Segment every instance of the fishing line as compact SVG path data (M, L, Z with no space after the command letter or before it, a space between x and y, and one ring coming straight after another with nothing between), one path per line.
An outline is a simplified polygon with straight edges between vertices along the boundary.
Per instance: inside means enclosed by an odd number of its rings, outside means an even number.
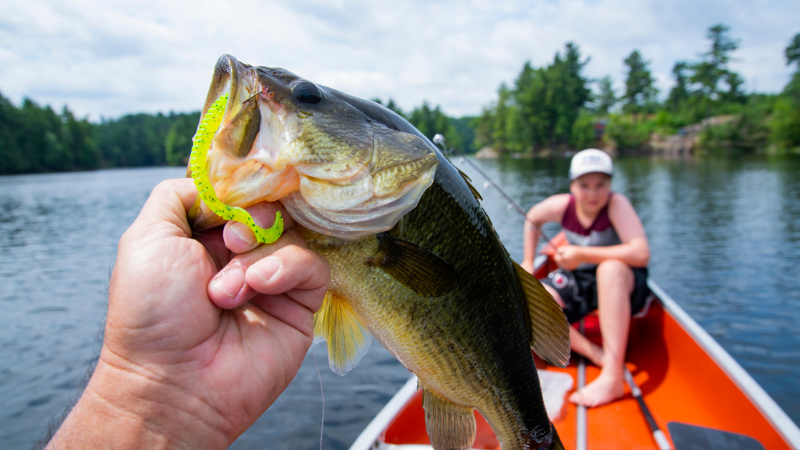
M324 421L324 416L325 408L323 387L321 378L321 374L318 366L313 344L312 344L311 348L311 352L314 359L315 364L318 374L319 381L322 400L322 416L321 420L320 441L320 450L322 450L323 439Z
M453 152L460 156L462 161L468 164L482 176L487 182L489 187L493 187L508 203L509 209L513 209L523 217L526 223L531 223L534 228L538 230L542 238L546 240L546 245L536 253L541 254L548 246L557 247L551 243L552 239L546 235L542 227L529 220L524 210L507 194L485 173L476 165L469 160L465 155L454 147L448 148L445 137L441 134L435 134L433 142L439 145L443 152L448 153ZM484 187L488 186L485 183Z

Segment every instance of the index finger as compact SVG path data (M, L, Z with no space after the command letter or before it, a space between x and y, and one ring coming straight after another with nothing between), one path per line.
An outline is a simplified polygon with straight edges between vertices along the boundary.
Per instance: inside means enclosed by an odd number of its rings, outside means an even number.
M187 212L192 206L196 200L197 192L191 179L176 179L163 181L155 187L139 214L127 233L137 234L145 231L149 233L160 230L179 237L191 237L192 233L187 217Z

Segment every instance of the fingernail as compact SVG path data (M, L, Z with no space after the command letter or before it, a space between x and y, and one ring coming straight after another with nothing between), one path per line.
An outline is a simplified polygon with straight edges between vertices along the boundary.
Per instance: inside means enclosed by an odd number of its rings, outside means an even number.
M235 298L238 293L242 288L245 282L245 273L239 269L231 269L217 275L211 282L209 288L214 290L230 298Z
M250 246L256 243L255 237L253 234L245 224L238 222L234 222L229 225L232 232L244 242Z
M276 258L272 257L268 257L260 261L252 267L256 270L255 271L257 276L263 281L269 281L278 271L282 265L280 261Z

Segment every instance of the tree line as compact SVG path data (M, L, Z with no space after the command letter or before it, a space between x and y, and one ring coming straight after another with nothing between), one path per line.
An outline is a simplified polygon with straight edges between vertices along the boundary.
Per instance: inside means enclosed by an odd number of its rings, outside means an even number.
M200 112L180 114L131 114L112 120L103 120L99 123L92 123L85 119L79 119L65 106L59 114L48 106L41 106L26 98L18 108L0 94L0 174L13 174L89 170L105 167L128 167L184 164L192 145L191 140L199 120Z
M111 120L101 120L98 124L77 117L65 106L59 114L48 106L41 106L26 98L18 108L0 94L0 174L14 174L90 170L99 168L177 165L186 165L192 145L192 139L200 118L200 112L160 114L130 114ZM409 112L404 112L390 99L386 105L407 119L431 139L437 133L444 133L450 144L469 151L474 138L470 124L472 118L454 119L445 115L439 107L430 107L427 102Z
M612 141L621 153L642 148L654 133L665 135L678 133L682 128L710 117L728 115L723 124L706 128L701 135L701 147L713 151L757 151L770 145L789 149L800 145L800 69L796 71L782 93L773 95L743 92L743 77L729 68L731 55L739 46L739 42L730 37L728 26L717 24L708 29L709 49L695 61L677 61L672 69L673 85L665 99L660 102L648 59L635 49L623 61L625 76L624 91L616 93L610 75L598 80L590 80L582 72L589 59L582 59L579 48L571 42L556 54L552 63L536 69L526 62L512 86L501 84L497 93L497 100L484 108L482 114L473 123L476 137L474 146L521 152L576 149L604 145ZM785 51L786 63L800 65L800 33L791 40Z
M800 146L800 33L794 36L785 50L786 64L795 65L794 75L780 94L745 93L742 89L745 80L728 65L740 42L730 37L728 26L720 24L708 29L709 48L698 60L677 61L672 69L673 85L664 100L660 101L648 60L637 49L624 59L625 81L623 92L616 93L610 76L591 81L583 72L589 59L582 56L577 45L570 43L550 63L537 68L526 62L512 84L500 84L497 100L486 106L479 117L450 118L437 106L433 107L426 102L409 112L403 112L391 98L384 104L407 119L429 138L441 132L452 146L469 153L484 146L518 152L577 149L607 144L612 140L619 152L640 149L654 133L675 134L684 127L714 116L728 115L729 119L724 124L704 129L700 144L710 151L755 151L766 147L793 148ZM26 99L17 107L0 94L0 174L8 174L87 170L106 167L127 167L186 164L200 113L132 114L96 123L77 118L66 106L59 112Z

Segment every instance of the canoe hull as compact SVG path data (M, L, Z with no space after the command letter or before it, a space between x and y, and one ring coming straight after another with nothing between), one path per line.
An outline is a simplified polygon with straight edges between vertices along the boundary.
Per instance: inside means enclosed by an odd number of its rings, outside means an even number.
M800 432L791 420L721 347L708 350L701 344L695 322L680 322L688 316L653 283L652 287L664 297L652 302L646 316L632 320L627 357L628 365L658 425L666 432L671 421L743 434L757 440L767 449L800 449ZM626 396L610 404L588 410L588 450L655 448L652 436L634 398L626 388ZM401 397L393 399L395 412L374 424L371 438L363 435L350 450L370 449L375 441L388 446L430 445L425 427L420 391L416 390L412 379ZM575 449L577 408L566 401L559 418L553 421L567 449ZM497 440L488 424L476 413L478 428L474 449L499 449ZM574 363L563 369L552 367L536 360L541 369L566 373L577 380L577 368ZM589 319L588 336L600 344L599 334ZM590 383L599 373L599 369L589 364L586 378ZM718 361L721 357L714 350L722 351L729 362ZM732 361L735 366L727 367Z

